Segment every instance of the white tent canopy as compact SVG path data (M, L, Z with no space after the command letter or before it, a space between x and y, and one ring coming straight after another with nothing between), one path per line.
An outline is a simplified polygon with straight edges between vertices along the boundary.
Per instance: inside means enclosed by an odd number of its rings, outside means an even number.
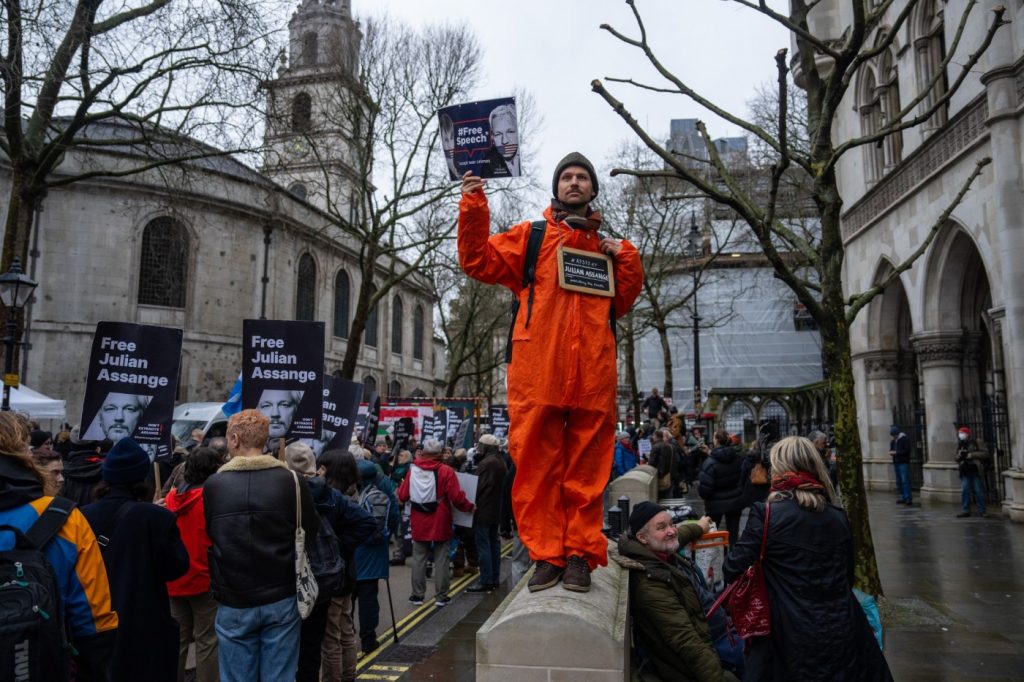
M12 410L22 412L37 420L42 419L64 420L66 411L65 401L48 397L24 385L10 389L10 405Z

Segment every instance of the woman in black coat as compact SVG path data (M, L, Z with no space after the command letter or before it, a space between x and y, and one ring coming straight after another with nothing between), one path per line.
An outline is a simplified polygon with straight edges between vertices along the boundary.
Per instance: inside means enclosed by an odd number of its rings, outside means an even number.
M771 507L763 568L767 584L771 617L771 635L748 639L745 680L856 681L888 681L893 679L867 619L852 591L854 562L851 533L845 512L834 504L836 495L819 456L809 440L796 436L783 439L771 449L772 489L767 502ZM730 583L757 560L760 552L766 505L758 503L754 505L742 537L728 555L724 565L724 577Z
M705 512L720 529L724 515L731 547L738 540L740 515L746 505L741 481L742 459L736 451L729 443L729 434L723 430L718 430L714 435L714 448L701 466L698 491L705 502Z
M166 582L183 576L189 568L189 555L180 537L175 514L151 502L154 492L150 457L131 437L125 437L114 445L102 464L103 483L97 492L98 501L81 508L100 544L109 580L113 607L118 614L119 622L113 656L110 662L111 681L176 682L178 668L179 626L171 616Z

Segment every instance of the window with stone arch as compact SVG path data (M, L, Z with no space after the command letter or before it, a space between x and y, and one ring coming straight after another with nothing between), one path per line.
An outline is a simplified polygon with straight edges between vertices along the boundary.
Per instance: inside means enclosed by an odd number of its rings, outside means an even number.
M388 386L388 398L395 398L402 397L402 385L400 381L396 380L392 380Z
M316 269L316 264L310 253L304 253L299 259L297 272L295 316L296 320L314 321L315 317Z
M311 130L312 126L312 100L310 94L303 92L299 92L293 99L291 105L291 127L293 132L307 132Z
M187 228L180 222L170 217L159 217L150 221L143 229L138 292L138 304L177 308L184 308L186 303L190 247L190 238Z
M302 41L301 64L308 66L312 66L317 64L319 60L318 49L318 34L313 31L305 33L302 37Z
M861 136L870 136L880 131L884 125L880 98L874 69L867 65L861 74L858 92L858 109L860 114ZM884 175L885 163L885 156L882 142L872 142L862 146L864 157L864 169L865 181L869 184L873 184L879 181Z
M348 338L349 328L349 322L350 280L345 270L339 270L335 278L334 293L334 307L333 334L335 337Z
M916 16L913 26L913 38L912 43L914 51L918 92L926 92L925 96L919 105L921 113L932 109L946 93L948 86L947 75L943 66L945 56L945 41L943 12L937 0L922 0L916 9ZM934 130L947 123L948 113L948 102L939 107L924 125L926 131Z
M878 65L877 69L878 79L879 102L881 109L881 117L882 125L887 126L893 123L902 108L898 79L898 72L890 50L886 50L878 58ZM884 166L887 171L899 164L902 160L903 142L902 131L896 131L886 136L883 145Z
M364 392L364 397L367 398L373 393L377 391L377 382L375 378L371 375L366 375L363 380Z
M378 343L379 320L378 309L378 303L373 303L369 312L364 333L364 343L368 346L377 347ZM370 297L372 298L376 293L377 289L375 285L370 284Z
M392 310L391 331L391 351L397 354L401 354L403 349L403 329L404 307L401 297L395 296L393 300Z
M424 333L425 329L424 310L422 305L417 304L414 310L413 321L413 358L419 360L424 360Z

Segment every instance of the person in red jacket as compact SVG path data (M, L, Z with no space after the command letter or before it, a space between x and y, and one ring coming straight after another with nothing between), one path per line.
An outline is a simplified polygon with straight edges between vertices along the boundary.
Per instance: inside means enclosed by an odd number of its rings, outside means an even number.
M524 286L525 262L532 226L528 221L491 236L489 210L481 179L468 173L463 178L458 224L458 250L460 266L467 275L483 283L507 286L520 303L511 336L512 358L507 370L510 452L517 471L512 491L513 510L522 542L537 565L528 587L532 592L552 587L562 580L564 588L576 591L590 590L590 570L607 564L607 540L602 534L602 494L612 467L617 382L614 320L628 313L641 289L644 278L639 253L632 244L600 235L601 215L590 206L600 187L592 164L580 153L571 153L557 164L552 181L553 200L544 213L544 236L537 256L533 286ZM559 253L565 248L610 258L607 268L614 274L614 285L582 291L559 281ZM569 264L563 273L572 278L589 269Z
M207 553L212 543L206 531L203 497L203 484L223 463L220 454L211 448L199 447L192 451L184 463L183 482L170 490L165 500L166 508L176 514L178 529L189 556L189 570L185 575L167 584L171 613L179 625L178 682L184 680L189 643L196 642L196 682L217 682L219 675L217 639L215 628L217 605L210 592L210 578Z
M426 563L431 544L433 543L435 602L437 606L446 606L451 600L447 593L450 586L449 553L453 530L452 506L464 512L471 512L475 508L462 491L455 471L441 462L442 444L434 439L426 439L397 493L400 502L412 502L411 531L413 544L412 591L409 601L416 606L424 603L426 584Z

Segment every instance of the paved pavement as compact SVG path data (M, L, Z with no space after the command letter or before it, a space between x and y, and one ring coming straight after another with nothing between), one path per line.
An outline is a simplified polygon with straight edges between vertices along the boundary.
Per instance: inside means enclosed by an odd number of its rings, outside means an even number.
M895 504L895 494L873 493L869 499L876 553L886 596L882 603L885 632L885 653L895 679L902 682L985 682L1024 680L1024 524L1013 524L1001 517L956 519L957 508L947 504L919 503L910 508ZM430 602L415 610L406 603L409 587L408 568L400 567L393 571L392 586L401 641L360 662L360 680L444 681L467 682L474 679L475 632L507 593L507 586L492 595L473 595L462 592L473 580L472 576L453 582L453 603L439 610ZM382 628L390 622L382 586ZM508 560L503 560L503 575L508 573Z

